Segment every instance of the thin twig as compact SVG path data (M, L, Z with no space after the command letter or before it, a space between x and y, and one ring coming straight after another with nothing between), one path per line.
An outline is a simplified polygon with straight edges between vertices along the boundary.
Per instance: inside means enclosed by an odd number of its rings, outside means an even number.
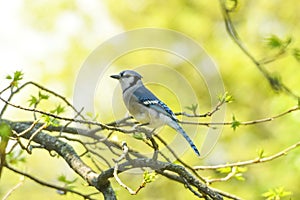
M21 182L19 182L12 188L6 193L2 199L3 200L9 199L7 198L17 189L21 186L23 185L25 179L24 176L25 175L21 176L20 181Z
M279 59L280 58L281 58L285 55L287 51L286 52L286 48L282 49L277 53L271 57L267 57L260 60L259 59L259 63L263 64L265 65L273 62Z
M67 117L63 117L56 115L52 113L47 112L31 108L27 108L19 105L16 105L4 99L0 96L0 100L9 105L15 108L30 112L35 112L52 117L56 119L67 121L70 121L83 124L94 125L99 126L104 129L108 130L112 130L121 132L126 133L133 133L137 131L135 130L126 130L118 128L113 126L109 126L105 124L99 122L83 120L76 119Z
M19 87L18 88L14 93L15 94L22 90L22 89L28 85L32 85L51 94L57 97L67 104L67 105L73 109L73 112L74 110L76 114L82 117L82 119L85 119L83 115L81 115L81 111L82 109L79 111L66 99L67 98L53 91L42 86L37 83L30 81L25 83Z
M263 163L266 162L271 161L280 157L287 155L289 151L291 151L295 149L300 146L300 142L298 142L281 151L273 155L267 157L261 158L259 157L252 160L243 161L239 162L226 164L210 166L195 166L194 169L197 170L213 170L221 168L232 167L237 167L251 165L259 163Z
M237 169L238 168L235 167L231 168L231 172L227 174L228 175L222 178L209 179L207 180L206 181L207 184L210 184L214 182L225 182L227 181L236 175Z
M210 199L219 200L223 199L221 194L217 192L203 183L191 174L185 167L171 163L167 162L156 161L152 159L146 158L136 158L138 159L133 159L129 161L127 161L118 165L118 171L119 173L136 168L140 168L147 167L152 169L156 171L157 173L167 177L177 182L185 184L183 180L183 178L192 186L196 187L199 192L204 195L210 197ZM100 174L99 179L101 182L104 177L106 179L114 176L114 172L115 172L114 168L112 168L105 171ZM173 173L168 173L167 171L171 172Z
M28 142L26 148L27 152L30 153L31 153L30 149L29 148L31 142L35 136L45 128L49 125L46 123L45 123L41 126L34 132L32 134L28 140Z
M40 120L35 120L27 129L21 132L16 134L17 137L20 137L29 132L32 130L33 130L33 129L35 126L39 121Z
M0 90L0 95L7 90L11 88L11 85L9 85L6 87L1 91Z
M288 110L274 116L260 119L247 121L241 122L239 120L239 125L244 125L244 126L257 124L267 122L272 121L288 114L296 111L300 110L300 107L298 106L294 106L296 107L293 107ZM179 122L183 124L199 125L208 126L227 125L231 125L235 122L195 122L185 121L181 121Z
M233 41L243 52L256 66L263 75L269 82L272 88L276 90L277 91L281 90L283 91L294 98L299 99L299 96L298 96L291 91L286 85L281 82L276 81L274 83L274 79L270 73L265 69L264 64L269 62L262 59L263 62L259 62L255 57L248 49L242 40L241 40L239 35L234 26L229 13L233 11L229 9L227 9L226 4L226 0L219 0L221 7L223 17L225 22L226 30L229 35Z
M176 161L177 161L183 165L183 166L192 171L194 175L202 181L205 182L206 180L198 174L194 168L187 164L181 159L179 157L173 150L173 149L169 147L169 146L160 136L156 135L154 136L158 138L160 142L162 142L165 146L171 153L176 159Z
M121 186L127 190L128 190L128 192L132 195L136 195L140 190L140 189L144 187L144 184L143 184L136 190L135 191L133 190L128 186L122 182L118 175L118 164L121 160L125 159L125 158L128 153L128 148L126 142L122 142L123 153L121 155L116 161L115 159L115 163L113 175L115 179L118 183Z
M226 97L227 93L225 93L220 99L217 104L212 110L207 112L208 113L200 114L189 114L185 112L178 112L173 114L177 115L181 115L183 116L190 117L201 118L210 117L216 112L219 110L220 110L221 106L225 104L226 102Z
M45 181L40 180L31 175L24 172L22 172L6 164L5 167L10 170L16 173L26 177L41 185L51 188L61 191L68 192L78 195L86 199L93 199L89 196L91 195L85 195L81 193L71 189L54 185L49 183Z
M214 191L218 193L224 197L226 197L230 199L237 200L241 200L243 199L235 195L231 194L228 193L215 188L214 187Z

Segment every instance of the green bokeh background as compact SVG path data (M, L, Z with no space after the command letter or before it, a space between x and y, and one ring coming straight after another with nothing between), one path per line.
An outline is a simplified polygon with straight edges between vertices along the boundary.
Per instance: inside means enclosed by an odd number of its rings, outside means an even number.
M25 81L31 80L39 83L71 99L77 74L83 62L96 47L109 38L124 31L145 27L164 28L178 31L190 37L199 43L218 65L226 90L236 99L226 108L226 118L229 122L234 114L239 121L253 120L273 116L289 109L297 104L296 100L282 93L275 93L256 67L240 50L232 41L226 32L218 1L179 0L149 1L136 0L72 1L73 0L49 1L26 0L7 3L0 0L1 23L0 34L1 55L0 64L1 83L5 84L5 76L16 70L23 70ZM271 155L299 141L300 114L296 112L270 122L249 126L243 126L234 131L228 126L224 128L220 140L210 155L200 161L195 161L191 151L183 159L188 163L199 165L208 165L239 161L256 158L259 149L264 149L265 155ZM264 38L274 34L282 38L293 37L293 47L300 47L299 11L300 5L297 0L279 1L240 1L236 12L232 14L233 21L242 39L253 54L259 59L274 53L266 45ZM211 186L247 199L262 199L262 194L270 189L283 186L288 191L292 192L292 199L299 199L300 171L300 150L296 149L285 156L267 163L249 166L248 171L244 173L245 181L232 179L224 183L215 183ZM49 156L48 151L36 150L27 159L27 163L18 165L20 169L52 183L58 183L56 178L63 173L70 179L76 177L63 160ZM159 176L156 181L150 184L136 196L132 196L112 179L112 183L120 199L196 199L191 192L179 184L171 182ZM300 64L291 56L286 56L266 66L269 71L281 77L282 81L295 93L300 94ZM46 188L26 179L24 184L11 195L10 199L24 199L24 195L30 199L82 199L74 195L59 195L52 189ZM117 61L116 66L132 66L151 61L159 61L159 54L145 51L137 55L129 55ZM19 181L20 177L4 169L4 173L0 181L0 198ZM140 175L125 174L120 177L133 188L139 185L142 178ZM28 120L30 114L13 110L6 113L5 118L16 120ZM15 102L27 106L29 96L38 91L29 89L20 95ZM177 103L168 102L168 97L163 97L163 92L158 88L151 88L175 110L179 108ZM203 102L199 105L201 113L208 111L211 105L208 98L203 97ZM78 190L85 192L92 190L79 178L76 184ZM212 172L200 172L201 174L212 177L221 177L222 175ZM101 114L103 122L112 120L111 114ZM205 96L205 88L199 92ZM200 130L208 130L200 126ZM56 105L55 100L50 106ZM112 80L109 84L115 84Z

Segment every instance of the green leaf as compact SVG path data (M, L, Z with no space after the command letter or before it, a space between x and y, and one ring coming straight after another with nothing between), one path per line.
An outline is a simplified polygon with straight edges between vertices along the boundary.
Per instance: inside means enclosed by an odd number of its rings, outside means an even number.
M264 157L264 149L260 149L256 152L258 152L258 158L260 159Z
M275 35L272 35L266 38L265 39L266 44L271 48L280 48L282 46L283 42L279 37Z
M45 99L46 101L49 97L49 95L42 94L42 93L40 90L38 94L40 100Z
M23 72L21 71L15 71L13 76L9 75L6 76L6 79L11 80L12 80L11 85L13 87L18 87L19 81L23 79Z
M274 192L269 190L269 191L266 192L261 195L264 197L266 197L267 200L272 199L277 195L274 195Z
M285 191L284 187L277 187L279 188L270 189L266 192L261 195L264 197L266 197L266 200L274 200L281 199L283 197L289 196L293 193L289 191Z
M226 91L223 95L219 95L218 98L219 101L223 103L223 102L227 103L231 103L234 99L232 95L231 95L227 92Z
M133 134L133 138L134 138L138 140L144 140L145 139L144 134L140 133L135 133Z
M146 183L150 183L155 181L156 177L156 173L155 172L151 172L145 171L143 175L143 178Z
M292 51L292 54L297 61L300 62L300 49L296 48L295 47Z
M245 181L245 178L244 178L242 173L237 173L237 175L236 173L234 177L238 180L241 181Z
M279 91L283 90L282 89L282 85L280 76L276 75L271 75L273 76L269 76L268 79L268 80L271 85L272 89L273 89L278 92Z
M198 109L198 104L193 104L190 106L186 106L185 108L193 112L194 115L196 115L197 107Z
M225 167L223 168L218 168L217 171L223 174L227 174L231 172L232 170L232 168L230 167Z
M249 169L246 167L237 167L237 172L242 172L243 173L247 171Z
M234 99L233 96L232 96L228 94L226 94L225 101L226 103L230 103L233 102Z
M6 162L6 148L10 137L12 132L10 125L4 122L1 122L0 125L0 139L1 137L0 146L0 175L1 177L3 167L5 162Z
M14 77L13 80L15 81L19 81L23 79L23 75L24 75L22 71L17 71L14 73Z
M76 178L72 180L68 180L66 176L65 175L61 175L57 177L57 180L65 185L63 187L67 189L71 189L75 188L75 186L71 185L77 181L77 178ZM66 191L64 190L57 190L58 193L62 195L65 195L66 193Z
M65 175L62 175L58 176L57 180L60 182L64 182L65 184L66 176Z
M265 42L268 47L272 49L282 49L282 50L286 48L292 41L292 38L290 37L285 38L287 39L282 39L275 35L271 35L271 36L265 38Z
M247 167L239 167L236 166L232 167L226 167L217 169L217 171L223 174L229 174L234 172L233 177L234 177L238 180L243 181L246 179L243 177L243 173L247 171L248 170Z
M12 76L11 75L7 75L6 78L6 79L11 80L12 78Z
M38 102L38 100L35 96L31 95L31 98L27 101L29 101L29 106L36 105Z
M60 182L65 183L63 184L69 185L75 183L77 180L77 178L76 178L72 180L68 180L66 176L65 175L61 175L59 176L58 176L57 180Z
M59 119L58 121L56 118L46 115L42 115L43 120L44 118L45 124L46 122L48 126L51 125L51 126L55 126L56 127L60 125Z
M1 143L2 141L3 140L8 141L10 136L11 136L11 132L12 132L10 125L4 122L1 122L0 125L0 131Z
M9 164L15 165L19 163L20 162L24 163L26 162L26 158L23 153L25 152L23 150L19 150L17 151L13 151L8 154L7 153L6 160Z
M226 10L230 12L232 12L237 8L238 4L238 0L228 0L230 1L226 1Z
M86 116L92 120L93 121L97 121L97 119L99 116L98 112L95 116L95 114L91 112L86 112Z
M59 115L60 114L64 112L65 112L65 108L63 106L59 105L54 109L52 111L51 109L50 113Z
M31 99L28 100L30 104L29 106L35 105L39 104L42 100L46 100L49 99L49 95L42 94L41 90L40 92L39 90L38 97L36 97L32 95L31 94Z
M240 122L236 120L235 116L233 114L232 119L233 120L231 126L233 129L235 131L237 127L238 127L242 124Z

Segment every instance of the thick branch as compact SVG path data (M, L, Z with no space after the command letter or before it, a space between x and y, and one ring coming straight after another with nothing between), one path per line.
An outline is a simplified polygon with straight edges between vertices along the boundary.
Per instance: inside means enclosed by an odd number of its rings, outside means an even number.
M169 173L165 172L166 171L170 171L176 173L178 176L171 175L173 180L175 180L184 184L185 184L185 180L189 185L196 187L197 189L202 195L207 197L207 199L211 199L218 200L223 199L221 195L213 190L202 183L189 172L182 166L166 162L156 161L152 159L146 158L139 158L137 159L131 160L118 165L118 173L120 173L128 170L134 168L139 168L148 167L154 170L158 173L167 177L170 178ZM98 182L102 183L109 178L113 177L114 169L115 168L110 168L102 173L98 178Z
M49 151L54 151L60 155L69 165L72 169L84 179L92 186L96 187L97 189L101 191L105 198L105 199L112 200L116 199L115 194L108 180L106 180L104 184L98 181L98 175L90 167L85 164L77 154L73 148L73 147L66 143L58 139L43 132L39 132L34 136L32 140L37 143L41 145ZM29 128L29 124L23 123L13 122L5 120L6 123L10 124L11 128L15 131L19 133ZM29 139L36 130L36 127L23 135L23 137Z

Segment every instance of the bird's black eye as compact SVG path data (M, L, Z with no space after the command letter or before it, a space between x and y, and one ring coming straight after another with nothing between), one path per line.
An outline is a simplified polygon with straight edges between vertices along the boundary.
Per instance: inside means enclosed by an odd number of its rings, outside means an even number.
M130 74L126 74L124 71L120 73L120 76L123 78L127 78L132 76Z

